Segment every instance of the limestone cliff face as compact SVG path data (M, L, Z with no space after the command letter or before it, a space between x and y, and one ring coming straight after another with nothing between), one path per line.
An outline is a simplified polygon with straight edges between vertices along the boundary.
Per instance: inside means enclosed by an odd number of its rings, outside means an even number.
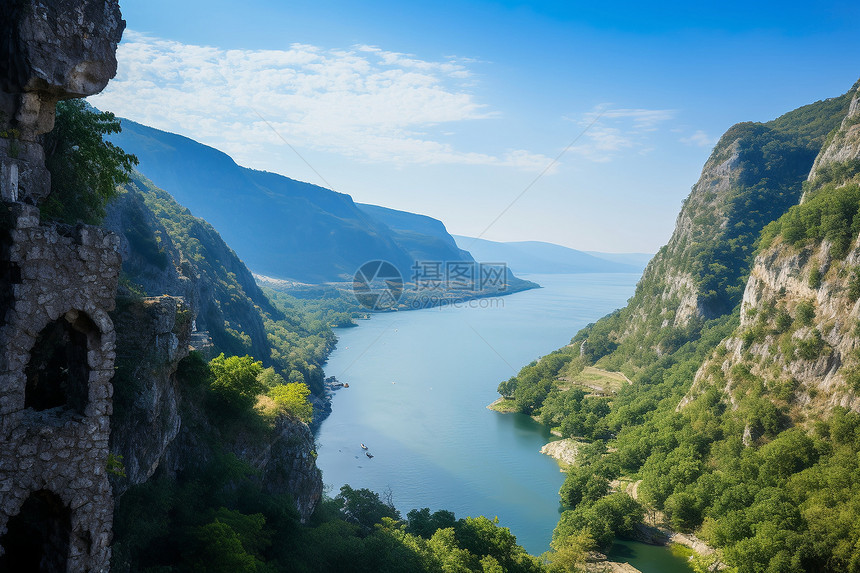
M807 179L811 182L815 180L820 171L828 166L838 163L843 163L860 158L860 99L857 95L860 88L860 81L852 89L853 95L848 112L837 130L832 133L821 152L817 157Z
M722 342L715 353L699 370L692 390L682 403L682 407L709 388L716 387L736 409L749 394L763 392L797 424L816 419L837 405L860 411L860 302L858 298L860 283L860 237L852 236L847 251L834 256L834 244L828 240L808 240L792 245L778 237L756 257L745 288L740 313L740 325L733 335ZM860 157L860 131L857 123L860 116L860 99L855 86L848 113L838 128L830 134L811 171L804 202L824 193L832 193L857 182L860 176L850 162ZM840 165L843 169L837 181L824 172ZM748 425L745 441L749 443L757 435ZM823 178L832 185L826 190L817 185Z
M573 341L584 340L583 352L592 360L602 360L614 369L625 368L632 372L659 357L673 352L685 341L696 338L698 331L708 320L728 315L740 302L752 263L754 245L763 227L780 216L800 200L803 184L827 135L844 118L849 106L850 96L846 95L802 107L767 123L740 123L729 129L718 142L681 210L671 239L652 259L626 308L600 321L591 329L579 334ZM614 362L613 352L619 347L627 348L622 354L628 362Z
M684 327L696 318L711 318L718 311L702 297L697 281L695 260L696 247L714 240L716 235L727 226L729 219L728 206L724 200L739 179L741 170L739 149L742 135L726 134L704 166L699 180L693 187L678 216L675 229L668 243L649 264L643 276L643 282L654 282L659 284L659 301L656 308L641 311L640 316L657 312L663 319L661 326Z
M118 334L117 347L117 369L114 381L114 396L115 414L112 419L111 452L122 457L126 478L113 480L115 494L119 496L131 486L142 483L152 476L169 446L179 433L181 422L179 411L180 392L176 380L176 370L180 360L188 354L190 312L180 299L164 296L139 300L121 297L113 314Z

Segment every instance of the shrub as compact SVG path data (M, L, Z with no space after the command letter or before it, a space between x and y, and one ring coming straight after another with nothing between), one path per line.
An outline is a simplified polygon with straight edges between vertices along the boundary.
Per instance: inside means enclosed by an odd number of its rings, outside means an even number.
M209 365L212 373L212 379L210 387L220 404L235 412L239 412L249 409L254 405L257 395L265 389L257 378L262 371L262 363L247 355L243 357L233 356L227 358L223 353L211 360Z
M117 186L128 182L128 174L138 162L137 157L125 153L122 149L103 139L103 135L121 132L120 123L111 112L96 112L81 100L75 99L57 103L55 128L45 136L44 143L47 166L51 174L51 192L41 207L42 217L73 224L79 222L98 224L104 216L106 204L117 194Z
M815 308L812 301L801 301L796 308L796 319L801 326L808 326L812 324L815 316Z

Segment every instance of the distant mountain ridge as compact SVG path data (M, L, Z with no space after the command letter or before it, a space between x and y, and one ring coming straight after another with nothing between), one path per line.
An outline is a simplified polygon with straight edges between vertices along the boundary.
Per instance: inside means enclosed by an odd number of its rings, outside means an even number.
M375 219L382 222L394 232L394 241L411 254L415 260L427 261L432 260L459 261L474 261L473 256L467 251L459 248L453 236L450 235L442 222L428 216L367 204L356 204L360 209Z
M473 261L469 254L460 250L441 222L425 216L369 205L357 205L350 196L276 174L242 167L226 154L188 138L148 127L129 120L122 120L123 132L112 136L111 141L139 158L138 170L159 187L168 190L178 202L214 226L253 272L273 277L311 283L351 280L356 270L368 260L385 260L394 264L406 278L416 260Z
M525 273L552 274L581 273L641 273L651 255L637 253L621 254L586 252L573 249L556 244L536 241L510 242L499 242L454 235L455 240L461 249L466 249L480 262L505 262L514 272Z

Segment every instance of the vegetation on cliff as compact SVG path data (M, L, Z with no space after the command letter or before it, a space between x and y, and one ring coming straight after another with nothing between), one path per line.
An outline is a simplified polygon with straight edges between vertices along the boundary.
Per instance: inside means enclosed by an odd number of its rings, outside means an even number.
M694 532L718 548L720 558L738 572L860 571L860 465L860 415L830 402L814 416L804 410L816 397L813 381L827 373L830 386L846 380L840 390L850 404L852 372L858 362L850 353L834 360L835 353L857 345L853 305L860 293L856 264L860 201L856 183L857 159L821 164L811 182L802 183L821 147L843 139L852 122L843 119L853 92L844 96L801 108L767 124L739 124L722 137L683 210L674 236L650 264L627 307L578 332L571 345L540 359L498 387L522 411L536 416L563 434L592 439L592 447L583 448L560 493L568 506L556 530L554 543L578 545L600 539L607 526L586 517L598 503L626 493L609 493L608 483L621 477L638 482L635 497L653 511L659 511L674 530ZM567 382L575 372L590 364L623 372L634 382L604 398ZM749 278L756 252L761 273L791 277L790 291ZM728 179L730 184L711 190L703 182ZM692 313L688 301L691 284L696 297ZM741 315L741 295L750 298Z
M117 186L128 182L128 175L138 162L137 158L105 140L103 136L120 132L120 123L111 112L96 112L79 98L57 103L54 129L43 137L47 166L51 174L51 192L40 208L43 218L73 224L80 222L98 225L104 217L106 204L117 195Z
M196 327L210 335L216 351L229 356L251 355L265 367L274 367L286 381L306 383L317 396L323 393L322 365L336 340L330 325L352 321L351 306L341 298L306 300L269 290L263 292L242 262L207 222L195 217L168 194L136 172L111 208L109 224L126 238L130 252L123 262L127 278L147 292L184 296L196 310Z

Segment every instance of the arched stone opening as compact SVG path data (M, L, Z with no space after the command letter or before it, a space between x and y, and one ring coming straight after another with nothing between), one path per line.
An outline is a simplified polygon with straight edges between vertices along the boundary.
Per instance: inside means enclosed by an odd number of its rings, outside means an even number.
M27 573L33 572L52 573L66 573L70 550L71 530L71 511L58 496L48 490L40 490L31 494L22 506L18 514L9 519L7 526L7 532L0 540L5 553L0 559L0 571Z
M46 326L39 335L31 351L29 361L26 368L25 408L31 408L38 411L61 407L83 414L88 401L90 368L87 357L88 349L96 346L99 335L98 327L85 314L71 311L64 316Z

